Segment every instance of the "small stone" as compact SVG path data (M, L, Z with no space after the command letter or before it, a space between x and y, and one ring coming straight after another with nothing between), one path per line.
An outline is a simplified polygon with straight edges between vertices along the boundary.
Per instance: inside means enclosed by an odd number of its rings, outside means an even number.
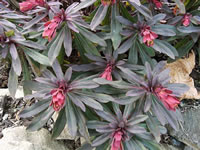
M9 115L7 114L6 113L3 117L3 120L7 120Z
M22 127L8 128L3 130L3 138L1 139L0 140L1 150L68 150L64 144L63 142L57 141L52 140L50 133L45 129L42 129L38 131L32 132L28 132L25 127L24 127L20 126Z

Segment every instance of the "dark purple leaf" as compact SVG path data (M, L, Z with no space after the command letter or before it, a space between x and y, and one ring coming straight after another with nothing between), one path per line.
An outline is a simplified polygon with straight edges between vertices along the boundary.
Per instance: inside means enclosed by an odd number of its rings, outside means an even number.
M94 120L92 121L88 121L87 123L87 127L90 129L95 129L103 127L101 126L106 126L109 124L107 122L97 121L98 120Z
M6 57L8 53L8 47L6 45L2 50L2 58L6 58Z
M116 19L121 23L127 26L132 26L134 24L132 22L121 16L116 16Z
M146 90L145 92L145 89L141 89L140 87L136 87L134 88L133 88L125 94L127 95L125 96L138 96L139 97L145 94Z
M65 74L64 78L66 82L70 81L72 74L72 68L70 66L65 73Z
M173 90L173 95L180 97L181 95L189 90L189 88L186 84L176 83L172 83L174 84L169 84L167 85L167 89L171 90L172 92Z
M67 27L65 27L64 43L65 52L68 57L71 55L72 49L72 39L70 29Z
M121 71L127 75L128 75L129 78L139 84L144 85L142 86L147 87L147 84L143 81L145 80L142 80L140 76L139 76L135 73L129 70L128 68L119 67L117 68L121 69Z
M12 66L9 72L8 85L8 87L9 91L12 97L15 98L16 90L17 92L18 82L18 78Z
M70 100L77 106L81 108L83 112L84 111L85 113L86 110L85 105L81 102L79 97L76 95L72 93L68 93L67 95L68 95Z
M132 126L130 126L127 128L127 132L128 131L133 134L138 134L147 132L145 131L147 130L143 127L136 125Z
M15 72L18 76L20 76L22 69L21 64L21 62L18 56L16 59L12 59L12 66Z
M132 97L127 97L115 98L115 102L121 105L125 105L130 104L136 101L141 97L139 96L136 96Z
M73 65L71 66L74 71L78 71L78 72L82 71L86 72L87 71L91 71L91 70L99 68L100 67L95 64L82 64L80 65Z
M55 60L52 66L53 69L58 79L62 81L64 79L64 75L62 71L62 69L58 61L56 60Z
M151 95L151 94L147 95L146 98L144 107L144 111L145 113L149 111L151 107L152 102Z
M80 95L82 96L79 97L79 101L80 100L87 105L92 108L94 108L94 109L103 111L103 108L100 103L89 97L85 96Z
M49 99L45 99L47 100L42 100L34 104L20 112L19 117L22 118L26 118L36 116L34 115L38 114L44 110L47 109L48 105L49 107L50 101Z
M148 117L147 115L138 115L133 117L129 120L128 121L128 126L133 126L140 123L145 121Z
M107 62L103 59L102 58L102 57L97 56L90 54L85 54L85 56L89 58L91 60L97 62L101 62L105 63Z
M50 119L54 112L54 109L51 107L50 107L42 113L36 118L35 118L27 128L27 130L31 131L35 131L43 127L49 119Z
M18 54L15 44L12 43L10 46L10 52L12 59L15 59L16 60L18 56Z
M75 137L77 133L78 128L77 125L77 120L75 114L74 108L70 100L69 99L65 99L67 100L66 104L67 103L65 107L65 109L67 120L68 128L70 133L72 137Z
M105 17L107 13L108 7L110 6L106 5L108 6L104 6L101 4L98 9L96 13L91 22L90 26L93 31L101 22L102 22Z
M59 113L59 114L54 125L52 133L52 138L54 139L58 137L62 132L65 127L65 126L67 122L66 113L65 114L65 109L62 109Z
M113 123L111 122L116 122L116 120L114 116L108 112L104 111L100 111L96 110L95 112L101 117L107 121Z
M130 49L132 45L135 38L135 36L133 36L131 37L122 44L117 50L118 53L120 54L124 53Z
M97 146L101 145L107 141L110 137L110 134L108 133L104 133L106 134L103 134L95 139L92 143L92 146L96 147Z

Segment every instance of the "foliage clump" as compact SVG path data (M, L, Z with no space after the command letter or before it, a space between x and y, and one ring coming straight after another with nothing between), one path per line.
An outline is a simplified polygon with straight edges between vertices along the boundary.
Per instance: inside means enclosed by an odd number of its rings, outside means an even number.
M187 85L178 83L170 83L170 70L166 68L166 61L171 62L187 54L191 48L196 49L200 33L200 12L198 8L200 4L198 1L166 0L90 0L74 1L28 0L20 1L12 0L0 2L0 49L3 59L11 61L12 65L9 74L9 81L8 85L10 93L14 98L18 84L18 77L23 73L23 83L25 99L36 98L38 101L20 113L21 118L36 116L27 129L34 131L42 128L54 113L58 114L53 130L52 138L58 137L67 124L70 134L74 137L84 137L87 141L80 149L88 149L104 150L108 149L115 150L138 150L148 149L152 150L161 149L160 145L161 135L166 132L165 125L170 125L173 129L178 130L180 125L183 121L178 106L180 102L179 97L189 89Z

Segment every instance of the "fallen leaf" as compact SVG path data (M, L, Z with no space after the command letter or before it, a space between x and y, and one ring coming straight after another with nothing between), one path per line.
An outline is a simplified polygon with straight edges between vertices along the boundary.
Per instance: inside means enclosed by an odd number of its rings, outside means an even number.
M181 96L181 99L200 99L200 94L197 90L194 85L194 81L192 77L189 76L195 66L195 55L193 51L192 53L190 53L188 58L179 59L176 61L172 63L167 64L166 67L170 69L170 75L171 79L170 82L173 83L183 83L189 86L191 88L188 91Z

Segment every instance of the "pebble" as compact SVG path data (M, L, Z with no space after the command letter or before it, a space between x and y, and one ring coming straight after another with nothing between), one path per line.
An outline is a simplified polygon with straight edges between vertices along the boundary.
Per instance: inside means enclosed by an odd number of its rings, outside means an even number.
M7 114L6 113L3 117L3 120L7 120L9 115Z

